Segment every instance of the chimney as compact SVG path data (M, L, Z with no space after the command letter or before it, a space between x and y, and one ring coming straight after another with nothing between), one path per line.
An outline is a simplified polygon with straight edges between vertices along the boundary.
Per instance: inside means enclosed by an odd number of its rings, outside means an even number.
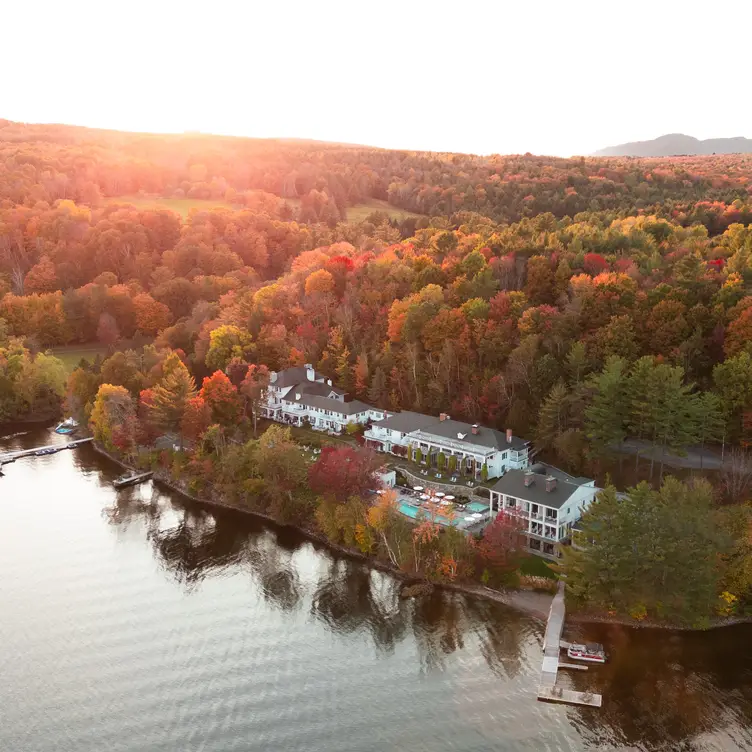
M507 428L506 431L506 440L508 444L512 444L513 433L511 428Z
M446 413L441 412L439 418L441 423L448 419Z
M557 481L555 477L549 475L546 479L546 492L550 493L555 490L557 485Z
M273 370L270 374L270 378L269 379L272 384L276 382L277 378L277 372Z
M524 479L524 483L525 487L528 487L532 485L534 481L534 473L527 471L529 472L525 472Z
M315 372L312 365L310 364L305 364L306 374L307 380L311 381L315 381Z
M472 433L473 435L477 435L479 432L479 427L477 424L473 424L472 427Z

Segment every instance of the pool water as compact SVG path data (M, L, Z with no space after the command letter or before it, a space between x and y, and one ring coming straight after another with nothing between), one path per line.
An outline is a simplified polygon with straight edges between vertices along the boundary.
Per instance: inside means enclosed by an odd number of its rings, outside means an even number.
M409 504L405 502L399 502L399 511L404 514L414 519L417 518L418 513L420 509Z
M479 513L487 512L489 508L488 504L481 502L472 502L467 505L467 509L473 512L481 512Z

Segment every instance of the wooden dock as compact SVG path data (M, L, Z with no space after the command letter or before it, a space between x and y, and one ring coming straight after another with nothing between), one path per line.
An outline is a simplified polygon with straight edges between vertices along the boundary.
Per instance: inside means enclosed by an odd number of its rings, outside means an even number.
M573 668L577 670L587 670L587 666L581 666L577 664L561 663L559 658L561 649L570 645L561 639L565 619L564 582L560 580L557 592L551 604L544 640L544 651L538 695L538 699L542 701L559 702L596 707L601 707L602 701L602 695L586 692L581 692L562 688L556 686L558 671L563 668Z
M65 443L32 448L23 450L19 450L12 452L0 453L0 466L14 462L18 459L25 457L36 455L37 452L45 452L49 454L64 450L71 449L94 440L91 436L86 438L80 439Z

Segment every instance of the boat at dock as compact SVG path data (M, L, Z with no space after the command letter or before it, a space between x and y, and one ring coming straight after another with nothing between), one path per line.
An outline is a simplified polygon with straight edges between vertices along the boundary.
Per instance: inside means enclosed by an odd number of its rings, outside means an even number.
M48 447L37 450L34 453L35 456L43 456L52 454L56 453L62 449L67 448L64 446L60 447Z
M138 473L138 472L131 471L131 472L126 473L113 481L114 488L120 488L141 483L151 478L153 473L149 472Z
M602 663L606 663L606 654L603 646L597 643L587 643L585 644L573 643L567 647L567 654L569 658L587 662Z
M79 424L73 417L69 417L62 422L54 429L56 433L65 435L69 435L73 433L78 430Z

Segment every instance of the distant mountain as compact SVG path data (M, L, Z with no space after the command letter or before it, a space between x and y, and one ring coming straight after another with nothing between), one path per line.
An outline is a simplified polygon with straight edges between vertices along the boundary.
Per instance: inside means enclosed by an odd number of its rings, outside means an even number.
M752 139L741 137L700 140L683 134L667 134L652 140L628 143L610 147L595 152L594 156L622 156L653 157L683 155L698 155L719 154L752 153Z

